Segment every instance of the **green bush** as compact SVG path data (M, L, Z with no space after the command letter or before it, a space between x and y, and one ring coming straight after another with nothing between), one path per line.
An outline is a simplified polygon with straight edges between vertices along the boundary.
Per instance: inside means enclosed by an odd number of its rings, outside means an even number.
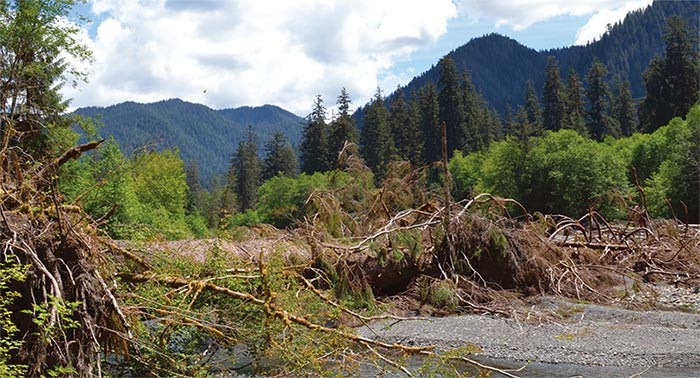
M305 205L310 195L315 191L325 190L334 185L340 185L350 180L350 176L345 172L334 171L322 173L315 173L311 175L303 173L295 177L281 176L274 177L265 182L258 190L258 204L257 211L262 221L280 228L291 226L298 220L303 218L305 211Z

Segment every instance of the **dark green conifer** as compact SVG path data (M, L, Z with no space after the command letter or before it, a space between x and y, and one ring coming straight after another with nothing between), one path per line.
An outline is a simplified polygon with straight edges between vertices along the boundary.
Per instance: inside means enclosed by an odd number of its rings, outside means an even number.
M540 135L542 132L542 115L539 101L533 82L529 79L526 85L525 104L524 110L525 110L530 130L530 135Z
M337 99L338 111L338 117L331 122L329 126L328 149L328 155L327 159L331 167L334 167L337 162L339 154L346 142L358 144L358 132L354 121L350 113L350 109L351 101L350 96L345 87L343 87L340 94Z
M265 145L265 151L266 155L263 163L262 180L265 181L278 175L287 176L292 176L296 174L298 169L297 157L287 138L280 130L274 132L271 138Z
M462 92L455 63L449 56L441 58L438 64L440 71L440 75L438 83L439 94L438 97L440 122L445 122L446 126L447 142L447 149L448 157L452 156L454 150L460 150L464 147L465 135L465 118Z
M418 112L419 126L423 136L423 155L425 164L430 164L441 159L441 131L439 125L439 107L437 90L434 84L431 82L421 89L419 96L419 108Z
M249 126L246 140L239 143L236 153L233 159L235 169L236 183L236 191L238 196L240 212L254 208L257 198L257 190L260 184L261 170L261 164L258 155L258 149L255 140L256 137L252 127Z
M545 82L543 92L543 126L545 130L551 130L555 131L561 129L563 123L565 106L564 93L564 89L561 80L559 67L555 57L549 55L545 73Z
M588 101L588 110L586 114L587 127L591 137L599 141L601 141L605 135L614 131L614 125L609 115L610 107L610 96L606 79L608 71L604 64L595 58L587 75L588 88L586 92L586 96Z
M389 114L386 108L382 97L381 90L377 87L377 91L365 114L361 137L361 149L362 155L367 165L375 174L377 181L382 179L389 162L395 157L396 152L388 122Z
M307 124L304 130L303 137L300 147L302 170L305 173L310 174L327 171L330 167L328 160L328 135L327 126L325 120L326 112L321 95L317 95L313 107L311 114L307 117Z
M572 129L584 136L588 136L588 131L585 120L584 89L576 71L571 67L568 72L567 83L567 87L565 101L566 101L564 121L562 127Z
M613 101L612 114L619 126L621 136L629 136L637 131L638 125L635 108L633 103L630 86L630 82L627 80L621 80L619 76L616 78L615 89L615 96Z
M664 58L654 58L643 75L646 91L646 97L643 102L640 111L640 119L646 132L652 132L661 126L665 125L674 117L686 115L692 105L698 102L700 92L700 59L697 46L697 36L690 32L685 20L677 16L668 18L668 26L663 36L666 43L666 52Z

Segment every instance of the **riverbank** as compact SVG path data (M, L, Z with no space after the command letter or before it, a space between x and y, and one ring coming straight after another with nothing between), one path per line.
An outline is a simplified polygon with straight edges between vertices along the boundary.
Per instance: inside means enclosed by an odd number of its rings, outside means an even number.
M700 315L692 303L681 308L694 312L671 311L639 311L607 306L575 303L543 296L533 301L529 309L532 316L509 318L486 315L463 315L423 320L389 321L378 322L359 329L361 335L389 342L399 342L405 345L435 345L440 352L469 345L481 350L474 357L482 362L504 368L518 368L530 362L528 366L517 374L524 376L629 376L659 377L663 376L686 377L700 377ZM533 314L541 314L551 312L566 315L559 320L539 319Z

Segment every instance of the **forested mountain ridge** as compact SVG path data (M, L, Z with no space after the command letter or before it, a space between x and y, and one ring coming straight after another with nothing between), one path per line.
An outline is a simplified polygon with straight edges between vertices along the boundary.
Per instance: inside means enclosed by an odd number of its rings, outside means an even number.
M159 150L176 147L179 149L181 158L186 162L193 161L197 163L202 180L205 184L215 175L224 173L230 165L230 158L240 141L245 140L247 127L252 126L257 136L260 148L278 129L284 133L293 145L298 145L303 127L303 119L279 107L268 105L257 107L245 107L233 109L215 110L204 105L191 103L178 99L172 99L146 104L127 102L106 107L87 107L76 110L77 114L97 119L101 125L99 132L103 137L113 136L125 154L129 156L134 150L144 147Z
M594 58L598 58L609 70L610 81L617 75L630 81L633 96L637 98L645 96L642 74L654 56L664 54L665 44L662 37L669 16L678 15L686 19L691 29L697 35L700 12L700 1L655 1L650 7L627 14L623 22L609 26L608 32L598 40L585 46L576 46L540 51L533 50L508 37L497 34L490 34L474 39L447 54L455 63L456 68L461 72L468 71L475 86L492 107L503 113L506 103L514 107L523 103L527 80L532 80L539 96L543 88L545 68L548 56L554 56L558 61L562 74L565 75L571 66L580 77L584 77ZM429 82L438 84L439 70L437 63L427 71L416 77L402 89L405 94L415 93ZM355 117L360 120L363 109Z

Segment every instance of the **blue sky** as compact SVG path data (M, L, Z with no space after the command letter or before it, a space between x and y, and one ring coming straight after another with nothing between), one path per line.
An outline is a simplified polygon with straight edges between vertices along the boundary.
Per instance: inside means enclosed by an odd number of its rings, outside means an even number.
M151 102L176 97L218 108L275 104L303 116L309 112L314 96L320 93L331 108L342 87L347 87L356 106L365 104L379 85L386 94L426 70L448 52L479 36L494 32L509 36L527 46L539 50L581 44L600 36L606 24L618 21L629 11L647 6L652 0L287 0L90 0L75 10L92 18L92 22L84 26L83 41L95 53L91 64L77 64L89 73L90 81L64 90L74 107L97 105L104 106L126 101Z

